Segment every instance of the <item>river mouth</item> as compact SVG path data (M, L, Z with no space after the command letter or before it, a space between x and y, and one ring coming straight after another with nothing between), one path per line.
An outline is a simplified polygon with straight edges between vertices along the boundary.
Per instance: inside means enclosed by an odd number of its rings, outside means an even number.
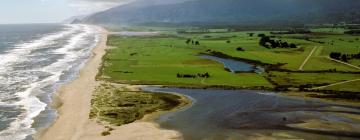
M360 137L360 122L359 117L360 111L359 107L348 106L332 104L316 101L289 98L280 96L275 93L258 91L242 90L227 90L205 89L191 89L169 88L147 87L142 90L155 92L178 93L189 97L193 100L193 104L188 108L175 112L165 114L161 116L156 120L162 128L176 130L182 133L185 140L216 139L248 139L261 138L284 139L356 139Z

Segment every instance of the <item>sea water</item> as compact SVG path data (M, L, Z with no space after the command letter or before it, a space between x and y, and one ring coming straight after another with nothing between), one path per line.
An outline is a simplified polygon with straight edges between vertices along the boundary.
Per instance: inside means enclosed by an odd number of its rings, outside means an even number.
M0 25L0 139L9 139L13 140L32 139L31 135L35 133L38 129L50 125L54 120L57 112L51 108L52 96L60 86L76 78L81 68L92 54L91 50L96 46L100 39L100 29L94 26L86 25L71 25L49 24L30 24L26 25Z

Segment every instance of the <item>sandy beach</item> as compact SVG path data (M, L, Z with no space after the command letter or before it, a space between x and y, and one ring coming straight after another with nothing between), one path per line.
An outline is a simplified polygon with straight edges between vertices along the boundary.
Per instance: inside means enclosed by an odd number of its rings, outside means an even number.
M58 107L58 118L50 127L36 134L35 139L46 140L100 140L104 139L109 140L147 139L161 140L164 139L181 139L181 134L175 131L160 129L157 123L142 121L141 120L130 124L117 127L112 126L115 130L111 131L111 135L105 136L101 136L101 132L106 130L105 126L97 123L93 120L89 120L90 104L92 94L98 82L95 79L102 61L102 57L106 52L106 46L108 31L102 28L102 38L97 47L93 49L93 55L82 69L78 78L72 82L60 88L56 95L60 103Z

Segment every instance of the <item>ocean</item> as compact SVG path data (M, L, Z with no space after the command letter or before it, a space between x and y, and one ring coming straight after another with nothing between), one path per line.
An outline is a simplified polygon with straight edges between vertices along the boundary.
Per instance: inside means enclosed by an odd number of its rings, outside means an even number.
M38 130L48 126L56 119L56 110L51 107L52 98L57 89L62 85L68 83L76 78L81 68L92 54L91 50L96 46L100 39L100 29L94 26L88 25L35 24L28 24L26 25L0 25L0 139L15 140L32 139L32 135Z

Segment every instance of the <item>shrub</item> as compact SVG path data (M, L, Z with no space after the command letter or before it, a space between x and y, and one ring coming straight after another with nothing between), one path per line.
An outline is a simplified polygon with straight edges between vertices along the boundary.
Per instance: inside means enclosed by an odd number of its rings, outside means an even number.
M243 48L239 47L237 47L236 50L239 51L245 51Z
M108 131L104 131L100 134L103 136L106 136L112 134Z

